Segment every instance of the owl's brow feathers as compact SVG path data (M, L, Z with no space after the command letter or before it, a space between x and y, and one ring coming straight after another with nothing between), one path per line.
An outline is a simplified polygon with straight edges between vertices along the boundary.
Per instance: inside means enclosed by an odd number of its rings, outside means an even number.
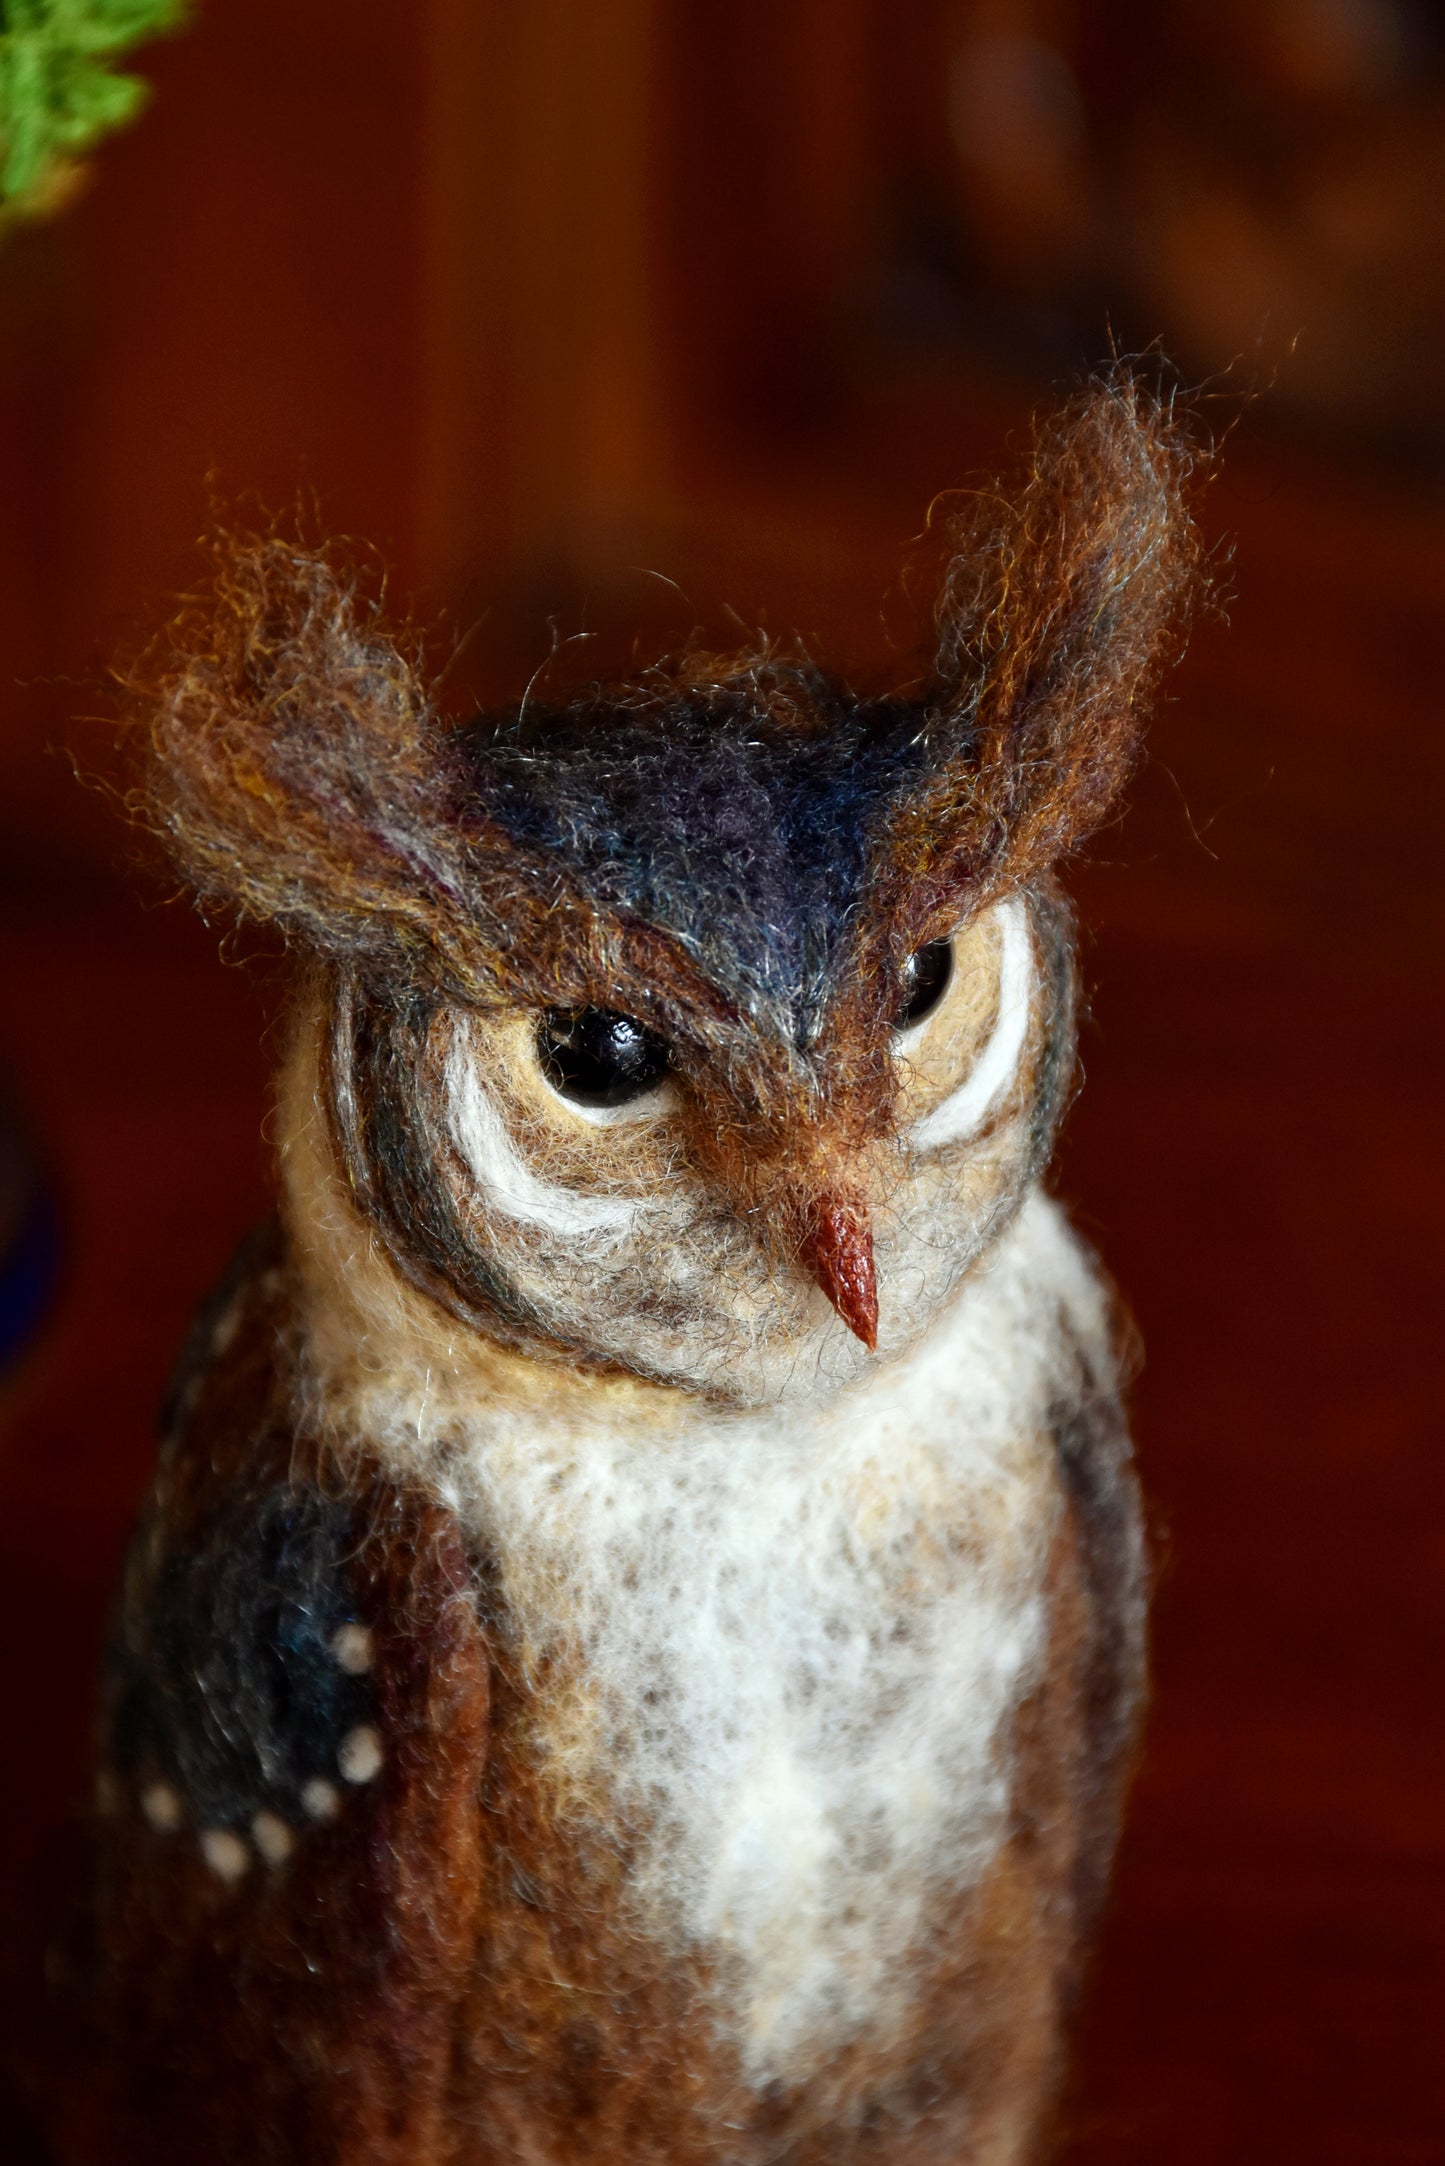
M633 991L663 1022L708 1033L708 1016L776 1014L800 1043L840 987L850 1037L886 1030L906 954L997 893L1035 877L1109 813L1134 759L1138 709L1174 639L1198 569L1198 548L1181 496L1192 458L1170 408L1121 372L1083 394L1037 434L1032 472L1013 501L982 495L951 527L932 679L911 700L858 701L806 663L743 655L724 663L692 657L624 686L602 687L552 720L534 775L556 769L556 832L518 815L507 777L528 754L517 718L449 728L426 685L415 636L392 630L331 551L309 552L275 536L217 542L215 587L175 620L159 672L131 685L144 707L149 761L135 803L204 905L275 925L298 947L355 966L378 988L426 987L460 1000L586 1002L607 986ZM758 802L757 841L733 851L732 937L708 945L683 879L617 878L653 841L623 825L597 868L575 847L583 812L608 815L609 730L627 739L632 803L650 742L676 766L683 740L719 748L700 821L723 822L729 774ZM770 850L798 868L799 922L786 929L761 871Z

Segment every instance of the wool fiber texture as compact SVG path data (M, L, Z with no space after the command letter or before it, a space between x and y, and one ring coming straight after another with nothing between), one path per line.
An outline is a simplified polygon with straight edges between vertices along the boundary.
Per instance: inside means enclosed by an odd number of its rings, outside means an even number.
M847 953L860 890L903 881L914 889L909 937L941 908L950 930L965 899L1041 875L1112 810L1136 754L1140 706L1177 641L1198 568L1198 542L1181 500L1192 457L1166 411L1122 377L1041 429L1032 476L1011 504L987 495L949 523L950 561L938 606L935 669L918 697L859 699L806 660L694 654L625 685L601 685L555 712L534 705L448 730L428 694L415 641L392 633L340 564L273 538L217 544L215 590L173 625L159 683L138 683L154 755L143 794L149 816L200 900L278 924L312 952L365 960L383 977L455 975L459 988L533 991L549 964L566 979L579 965L552 952L575 938L577 905L598 916L597 941L618 912L666 934L745 1007L771 1006L804 1044ZM556 913L555 941L537 938L537 907Z
M1115 805L1197 570L1184 441L1169 410L1119 373L1041 430L1023 488L950 525L934 652L912 691L858 694L797 654L698 654L548 706L445 719L411 637L392 631L337 558L266 537L221 548L214 592L181 614L159 672L136 686L147 760L137 802L205 909L280 929L298 965L279 1095L280 1212L198 1322L169 1406L154 1490L127 1569L108 1658L91 1869L53 1959L49 2122L63 2166L179 2161L356 2166L1021 2166L1044 2145L1087 1937L1107 1877L1143 1685L1143 1554L1108 1290L1040 1183L1072 1077L1073 925L1053 867Z
M1199 557L1181 496L1190 458L1167 413L1123 376L1097 389L1039 434L1034 472L1010 512L993 500L954 530L932 674L917 698L858 698L806 661L693 655L626 685L601 686L566 705L445 725L427 691L414 646L393 636L332 562L270 538L220 551L216 592L172 628L177 662L143 691L151 757L141 803L203 904L278 925L298 949L336 972L329 1073L351 1177L407 1273L469 1322L574 1356L585 1348L546 1327L519 1287L477 1264L440 1179L444 1122L439 1096L413 1088L451 1008L513 1013L607 1005L659 1034L696 1113L690 1140L745 1222L791 1261L800 1244L828 1250L857 1201L839 1167L897 1138L892 1032L909 957L1007 892L1035 881L1113 806L1134 758L1140 706L1174 640Z
M1062 1504L1052 1485L1051 1410L1077 1384L1080 1343L1106 1378L1111 1360L1099 1295L1055 1213L1037 1198L1000 1243L975 1292L911 1357L858 1388L845 1426L833 1409L684 1421L676 1433L648 1436L628 1407L618 1420L578 1407L572 1421L507 1420L498 1409L458 1422L449 1393L430 1406L395 1393L396 1369L372 1382L367 1425L388 1460L409 1472L445 1461L464 1525L486 1532L533 1711L543 1782L560 1816L603 1817L635 1832L629 1906L633 1924L679 1950L714 1950L722 2002L753 2085L815 2074L841 2042L904 2034L913 2011L909 1956L929 1941L929 1911L975 1883L997 1854L1009 1798L1001 1725L1033 1678L1045 1641L1044 1573Z

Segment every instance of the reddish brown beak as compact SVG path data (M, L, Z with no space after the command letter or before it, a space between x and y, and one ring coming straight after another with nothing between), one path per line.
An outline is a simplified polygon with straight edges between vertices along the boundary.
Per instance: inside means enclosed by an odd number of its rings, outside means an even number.
M826 1201L815 1211L801 1256L841 1318L871 1351L876 1350L878 1306L871 1231L866 1207L851 1201Z

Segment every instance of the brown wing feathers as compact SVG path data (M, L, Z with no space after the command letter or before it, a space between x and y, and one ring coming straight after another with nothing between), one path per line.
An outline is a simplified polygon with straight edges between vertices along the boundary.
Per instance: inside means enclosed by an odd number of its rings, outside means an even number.
M58 2157L193 2166L198 2158L419 2166L451 2156L445 2134L456 2016L474 1965L486 1873L483 1799L491 1678L472 1567L453 1519L424 1496L369 1475L364 1460L336 1465L298 1429L286 1343L291 1329L281 1272L272 1264L243 1285L218 1323L225 1347L182 1380L183 1425L169 1446L149 1522L135 1548L112 1655L103 1759L108 1810L99 1824L92 1917L65 1993L84 2005L92 2039L86 2081L62 2090Z

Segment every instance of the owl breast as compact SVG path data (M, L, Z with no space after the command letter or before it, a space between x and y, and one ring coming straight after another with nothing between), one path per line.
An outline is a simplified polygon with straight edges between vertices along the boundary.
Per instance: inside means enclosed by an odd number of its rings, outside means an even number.
M1046 1635L1045 1568L1061 1503L1050 1418L1086 1343L1108 1364L1101 1297L1061 1218L1046 1200L1032 1198L915 1353L807 1414L718 1418L690 1404L653 1425L596 1416L585 1393L543 1419L498 1414L438 1437L463 1518L496 1562L515 1670L527 1699L526 1752L553 1826L588 1828L627 1857L627 1929L711 1980L715 2018L751 2084L797 2080L842 2044L865 2035L881 2044L909 2021L909 1962L939 1908L982 1880L1009 1827L1012 1718L1036 1679ZM374 1410L414 1469L420 1409Z

